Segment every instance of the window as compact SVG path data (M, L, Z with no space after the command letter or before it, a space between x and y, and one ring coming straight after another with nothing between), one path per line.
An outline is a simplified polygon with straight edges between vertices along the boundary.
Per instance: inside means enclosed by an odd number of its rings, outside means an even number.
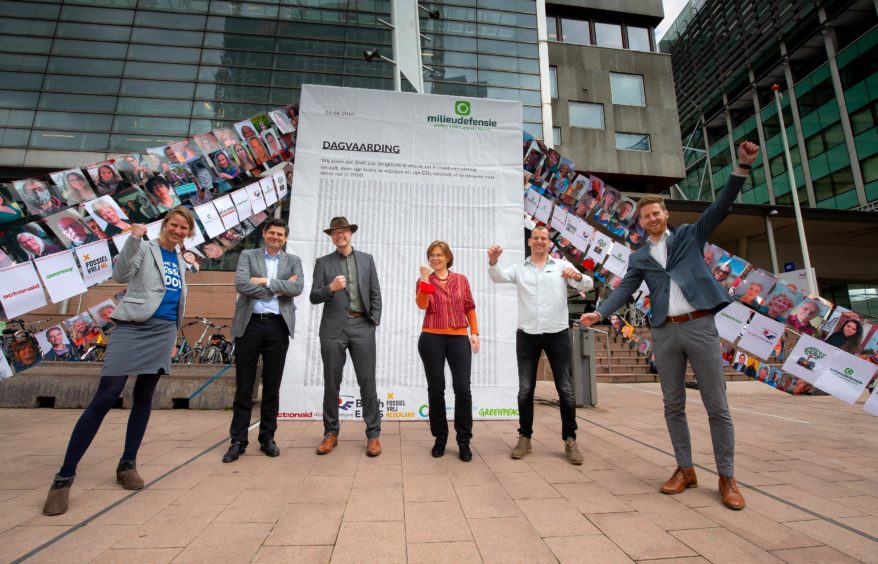
M558 99L558 81L557 66L549 66L550 91L550 95L552 99Z
M546 18L547 33L547 37L548 41L556 42L559 40L558 31L558 20L556 16L548 15Z
M612 97L613 103L619 105L646 106L643 82L643 77L639 75L615 73L610 73Z
M553 145L558 146L562 144L561 135L561 128L559 127L553 127L552 129Z
M605 129L603 104L572 102L568 102L570 127L575 127L593 129Z
M619 48L623 48L622 33L622 27L618 24L595 22L595 28L596 44L602 47Z
M589 22L584 20L578 20L566 18L562 18L561 23L562 41L566 43L570 43L583 45L587 45L591 44L591 40L589 28Z
M650 41L651 31L649 28L634 27L630 26L627 27L628 35L628 46L630 50L644 51L648 52L652 50Z
M616 132L616 150L642 151L651 152L650 138L648 134L644 134L622 133Z

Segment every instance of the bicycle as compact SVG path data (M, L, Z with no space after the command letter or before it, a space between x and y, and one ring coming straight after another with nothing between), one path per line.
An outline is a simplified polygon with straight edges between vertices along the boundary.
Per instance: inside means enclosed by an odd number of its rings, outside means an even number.
M211 325L211 326L221 332L210 335L209 344L205 348L201 355L201 363L208 364L232 364L234 361L234 342L227 340L221 331L230 327L226 325L221 326Z
M215 326L206 318L198 318L194 321L183 325L179 331L181 335L176 345L176 351L172 358L172 362L177 363L193 364L201 361L203 351L205 347L203 345L210 329ZM205 326L200 336L194 342L194 346L189 343L183 330L185 328L200 323Z

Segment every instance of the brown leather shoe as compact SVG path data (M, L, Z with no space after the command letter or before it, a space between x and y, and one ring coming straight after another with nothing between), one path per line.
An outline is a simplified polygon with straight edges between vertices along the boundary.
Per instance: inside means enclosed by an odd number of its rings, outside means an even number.
M742 510L745 506L745 502L734 477L728 477L720 475L719 480L719 489L723 504L727 507L734 510Z
M368 439L366 447L366 455L372 457L376 457L380 455L382 451L380 442L378 437L374 437L376 438Z
M329 453L337 446L338 440L337 436L333 433L326 433L322 441L318 447L316 451L318 455L324 455Z
M697 478L693 467L683 468L678 467L670 478L659 490L665 494L677 494L683 492L685 489L697 487Z

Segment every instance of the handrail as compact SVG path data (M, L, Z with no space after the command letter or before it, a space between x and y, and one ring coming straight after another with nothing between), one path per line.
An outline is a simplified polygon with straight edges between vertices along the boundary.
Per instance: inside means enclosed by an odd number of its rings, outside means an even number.
M606 337L605 341L606 345L607 353L607 367L609 371L610 365L610 341L609 336L610 338L609 332L589 327L591 330L595 332L604 334Z

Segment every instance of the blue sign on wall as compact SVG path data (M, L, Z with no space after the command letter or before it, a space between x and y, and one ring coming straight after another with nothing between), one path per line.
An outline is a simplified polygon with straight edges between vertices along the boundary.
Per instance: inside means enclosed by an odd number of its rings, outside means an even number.
M795 262L786 262L784 265L784 271L786 272L790 272L796 270L796 266Z

